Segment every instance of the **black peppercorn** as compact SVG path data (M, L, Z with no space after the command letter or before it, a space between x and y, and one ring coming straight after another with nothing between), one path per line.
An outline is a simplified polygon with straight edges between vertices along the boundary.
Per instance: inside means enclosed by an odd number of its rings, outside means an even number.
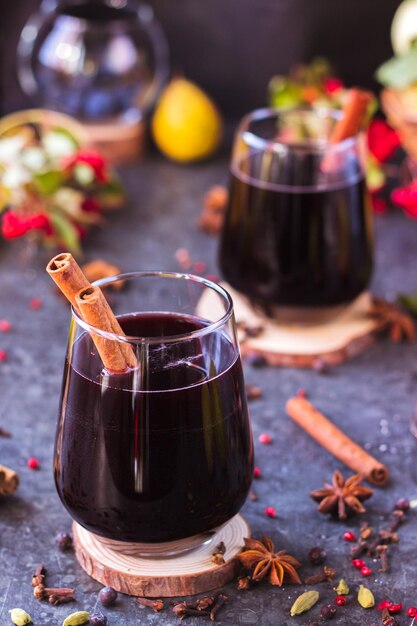
M116 590L111 587L103 587L105 588L101 589L98 595L100 603L104 606L108 607L113 605L116 601L118 596Z
M399 498L395 503L394 510L408 511L410 507L410 501L406 498Z
M70 534L65 532L60 532L55 536L55 541L58 547L61 551L65 551L69 550L73 548L73 542L72 538Z
M108 622L107 617L101 613L99 612L95 612L91 614L90 615L90 626L107 626Z
M317 546L312 548L309 552L309 558L310 562L314 565L321 565L325 561L327 554L325 550L320 547Z
M320 612L323 619L328 620L332 619L335 615L337 611L335 607L330 604L329 604L322 607Z

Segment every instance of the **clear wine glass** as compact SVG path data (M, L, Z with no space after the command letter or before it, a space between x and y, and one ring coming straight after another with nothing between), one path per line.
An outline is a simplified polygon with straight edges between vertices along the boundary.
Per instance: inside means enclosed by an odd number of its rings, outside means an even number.
M102 331L86 323L73 308L57 429L54 470L58 494L73 519L93 533L114 542L133 542L141 545L140 553L152 556L156 543L167 546L165 553L170 553L169 542L175 541L181 550L204 543L211 534L238 513L244 502L251 484L253 464L253 447L231 298L222 287L200 277L162 272L141 272L121 275L97 282L111 298L111 304L127 337ZM99 337L111 346L132 346L138 366L123 373L110 375L105 369L93 340ZM211 313L200 314L202 299L210 294Z
M339 111L324 109L290 109L286 110L260 109L244 117L237 131L231 160L230 199L220 245L220 263L223 274L231 286L262 307L269 316L290 321L303 322L324 320L351 302L365 290L372 274L373 252L372 213L365 186L361 134L332 145L329 140L333 127L341 115Z

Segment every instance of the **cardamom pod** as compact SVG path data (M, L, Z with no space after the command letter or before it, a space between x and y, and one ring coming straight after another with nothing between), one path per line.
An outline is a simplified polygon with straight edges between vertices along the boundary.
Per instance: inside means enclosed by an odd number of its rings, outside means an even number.
M337 586L334 590L337 594L338 595L348 595L350 591L349 587L344 579L341 579Z
M290 610L290 615L293 616L299 615L309 610L318 602L319 598L319 592L312 590L304 593L297 597L292 606Z
M360 585L360 586L357 598L360 605L364 608L372 608L375 604L375 600L372 592L367 588L362 585Z
M9 610L11 622L17 626L24 626L32 622L32 618L27 612L22 609L18 608L13 609Z
M85 611L79 611L70 615L64 620L63 625L64 626L80 626L88 622L90 617L89 613Z

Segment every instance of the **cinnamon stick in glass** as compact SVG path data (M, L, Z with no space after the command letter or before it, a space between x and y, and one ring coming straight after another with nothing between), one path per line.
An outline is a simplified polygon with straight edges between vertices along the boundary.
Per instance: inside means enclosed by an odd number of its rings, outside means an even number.
M362 474L366 480L378 486L386 485L389 477L388 469L351 439L318 410L305 398L297 396L289 399L286 405L287 414L313 438L329 452L356 472Z
M121 336L125 336L123 330L100 289L92 286L73 257L70 253L64 253L56 256L49 262L46 269L59 288L83 319L94 328ZM91 333L92 337L102 359L105 368L110 372L122 372L137 366L137 361L132 346L126 342L104 338L95 333ZM83 295L79 295L89 290L93 290ZM84 316L88 314L88 319Z
M372 96L369 92L356 88L350 89L345 103L342 110L342 115L333 128L329 138L329 143L334 144L338 143L349 137L355 136L361 128L364 122L369 104L371 100Z

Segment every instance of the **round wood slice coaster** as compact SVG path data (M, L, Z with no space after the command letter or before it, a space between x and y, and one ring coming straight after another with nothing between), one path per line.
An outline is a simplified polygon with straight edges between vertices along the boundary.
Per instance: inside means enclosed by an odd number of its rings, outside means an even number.
M239 339L242 356L261 355L270 365L296 367L315 367L322 363L331 366L339 364L359 354L375 342L377 332L381 330L381 323L369 314L372 302L372 295L366 291L331 320L321 324L306 326L286 324L268 318L260 311L254 308L246 298L225 283L221 284L229 292L233 299L236 320L239 328ZM208 289L201 298L197 308L198 315L209 319L222 314L216 294ZM262 329L251 337L247 329Z
M151 597L176 597L203 593L222 586L234 578L238 574L239 564L235 556L242 548L244 543L243 539L251 535L250 528L242 516L238 514L223 527L215 533L211 541L189 552L177 556L165 558L160 557L151 559L133 555L113 549L100 538L74 522L73 531L75 553L79 563L90 576L104 585L112 587L118 591L132 596ZM214 549L221 541L226 545L225 564L217 565L210 560ZM131 551L132 544L127 544L127 552ZM164 544L156 544L156 549Z

